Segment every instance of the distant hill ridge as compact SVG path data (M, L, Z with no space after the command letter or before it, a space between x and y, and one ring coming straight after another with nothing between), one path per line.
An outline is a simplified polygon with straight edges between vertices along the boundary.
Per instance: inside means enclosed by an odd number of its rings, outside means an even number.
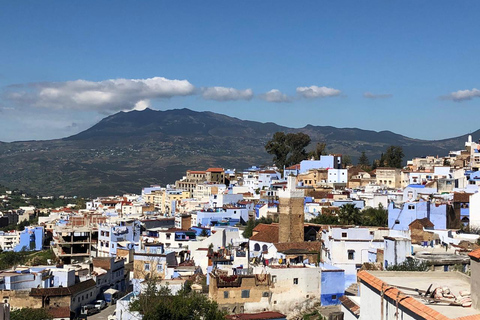
M276 131L295 132L304 132L312 138L312 147L318 142L327 142L327 151L351 155L355 160L364 150L371 161L379 156L390 144L404 147L405 159L427 155L442 156L453 150L463 149L468 134L449 139L430 141L410 138L388 131L379 132L354 128L340 128L308 125L302 128L290 128L271 123L263 123L239 119L211 112L198 112L187 109L160 111L146 109L142 111L120 112L105 118L87 130L63 139L0 143L0 183L34 193L91 196L117 194L125 192L139 192L141 187L156 184L172 183L183 176L187 169L204 169L210 167L221 167L243 169L252 165L266 165L272 163L272 157L265 152L264 145ZM480 131L475 131L472 136L479 137Z

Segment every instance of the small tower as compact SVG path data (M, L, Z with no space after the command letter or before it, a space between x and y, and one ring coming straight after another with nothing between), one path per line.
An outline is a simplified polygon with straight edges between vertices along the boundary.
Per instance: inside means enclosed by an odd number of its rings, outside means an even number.
M287 188L279 191L279 243L294 242L304 242L304 191L296 188L296 177L290 176L287 179Z

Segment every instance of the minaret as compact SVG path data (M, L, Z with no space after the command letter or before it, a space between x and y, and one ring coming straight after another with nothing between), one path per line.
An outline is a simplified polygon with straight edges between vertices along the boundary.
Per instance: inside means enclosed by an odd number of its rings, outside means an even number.
M304 242L304 191L296 188L296 177L290 175L287 179L287 186L285 190L280 190L278 194L279 196L279 243L292 242Z

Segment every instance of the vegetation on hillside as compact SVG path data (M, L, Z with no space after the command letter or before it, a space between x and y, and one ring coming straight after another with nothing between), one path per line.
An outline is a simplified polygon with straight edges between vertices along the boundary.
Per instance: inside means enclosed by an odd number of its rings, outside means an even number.
M18 252L8 251L0 252L0 270L8 269L18 265L44 265L48 264L48 260L55 261L56 257L52 249L33 252L23 250Z
M346 225L369 226L375 226L386 227L388 220L388 211L381 205L377 208L368 207L362 211L353 204L346 204L339 208L338 214L320 214L316 217L310 220L309 222L317 224Z
M138 299L134 300L130 305L130 310L140 312L143 316L143 320L155 320L162 319L181 320L185 319L196 320L224 320L226 314L218 309L218 304L210 299L206 296L200 293L193 292L188 283L174 296L167 287L163 287L158 288L154 279L147 281L147 288L139 295Z
M50 320L54 318L44 309L22 308L23 309L18 309L10 312L10 320Z
M300 132L298 133L290 133L286 134L283 132L276 132L271 139L265 144L265 149L268 153L273 155L273 162L281 171L285 167L300 163L300 161L305 160L308 155L305 148L310 144L311 138L306 134Z

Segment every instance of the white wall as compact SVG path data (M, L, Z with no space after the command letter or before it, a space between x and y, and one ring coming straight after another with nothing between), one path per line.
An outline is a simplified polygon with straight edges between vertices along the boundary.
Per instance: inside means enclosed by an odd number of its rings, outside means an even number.
M480 228L480 193L476 193L470 196L470 211L469 209L470 217L470 226L476 228Z

